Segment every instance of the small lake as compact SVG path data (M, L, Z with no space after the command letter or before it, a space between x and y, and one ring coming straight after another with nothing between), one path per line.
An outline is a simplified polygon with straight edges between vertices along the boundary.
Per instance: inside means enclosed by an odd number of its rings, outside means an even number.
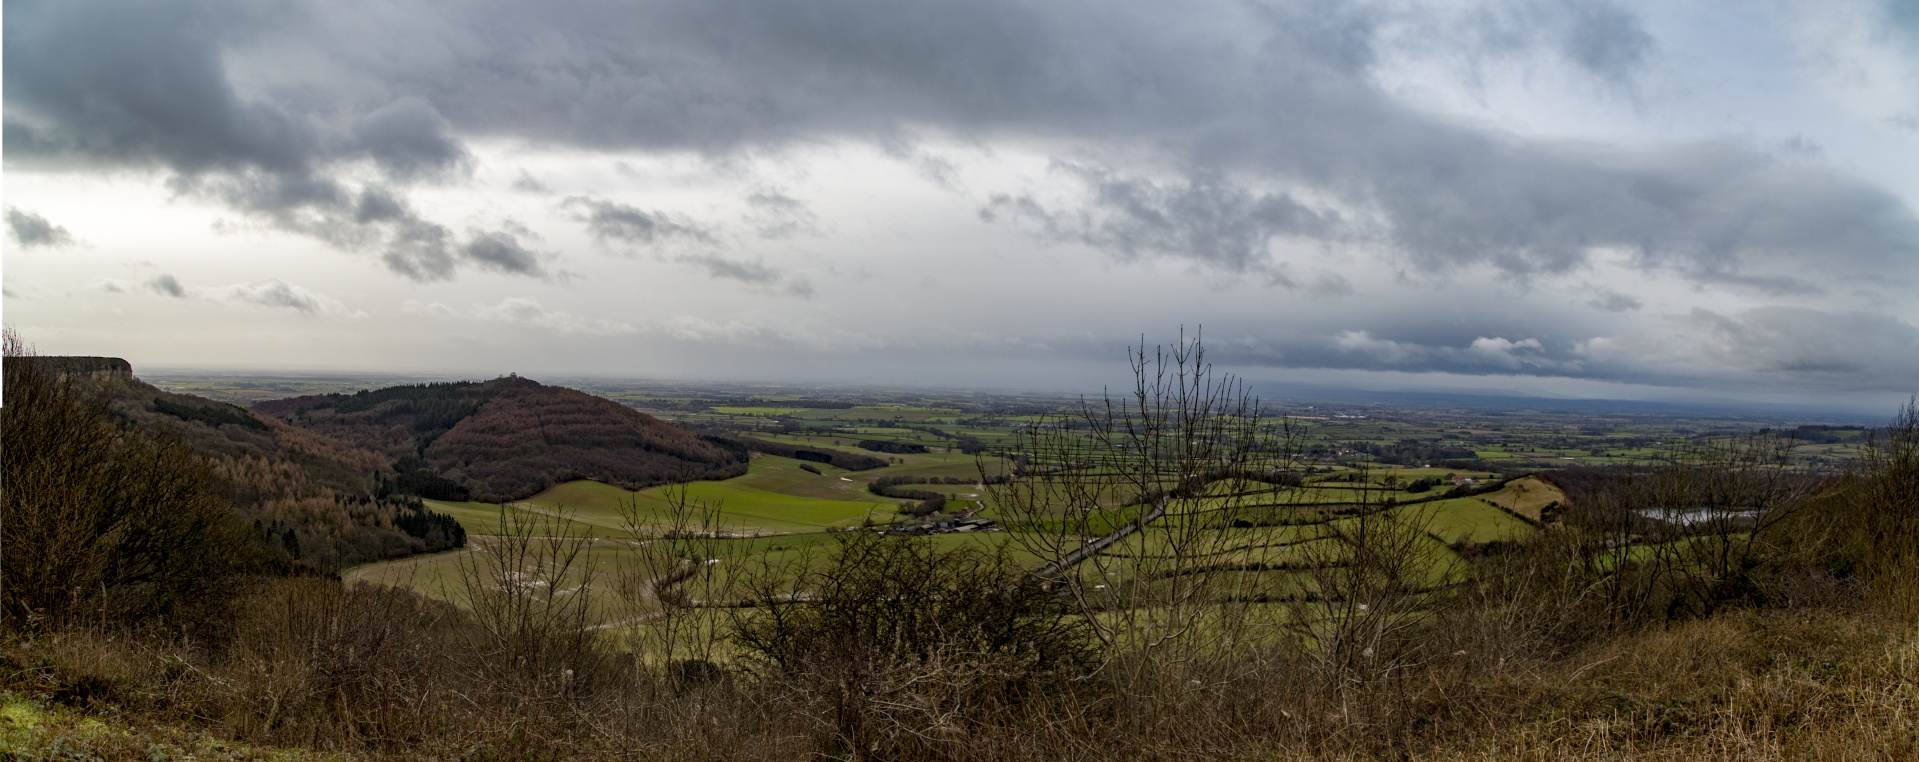
M1716 521L1730 521L1739 522L1750 521L1760 510L1753 507L1694 507L1684 509L1650 508L1635 509L1634 513L1644 518L1685 526Z

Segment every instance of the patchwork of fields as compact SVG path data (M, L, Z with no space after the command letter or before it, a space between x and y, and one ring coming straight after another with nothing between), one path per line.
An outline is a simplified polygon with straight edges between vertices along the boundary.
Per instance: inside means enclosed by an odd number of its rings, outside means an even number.
M700 399L627 399L627 403L688 425L716 425L768 443L877 458L885 466L856 472L814 461L756 453L742 477L633 491L589 481L566 482L510 505L434 502L432 507L455 517L474 539L468 551L360 567L346 576L380 584L406 584L459 603L458 570L493 552L508 525L533 520L546 532L591 538L572 573L623 622L644 617L657 588L634 594L633 579L681 580L691 558L704 559L683 592L694 603L727 606L714 590L736 588L742 580L778 586L825 562L847 534L914 526L923 521L904 512L920 501L881 496L869 487L882 478L903 492L943 495L945 508L924 520L989 519L995 531L936 533L921 540L945 548L969 547L999 552L1035 571L1110 532L1115 538L1069 570L1067 574L1122 609L1127 595L1173 588L1202 577L1215 595L1241 601L1319 601L1328 570L1350 562L1338 535L1385 531L1412 537L1406 551L1422 560L1412 582L1440 591L1470 569L1460 554L1486 544L1516 541L1538 531L1569 498L1551 483L1522 471L1509 479L1490 469L1656 459L1668 433L1641 433L1628 429L1575 441L1564 432L1527 433L1516 446L1509 426L1455 428L1349 416L1303 417L1293 423L1303 435L1288 469L1305 480L1287 488L1258 482L1214 483L1158 519L1151 530L1126 535L1124 527L1146 513L1137 488L1114 477L1113 464L1078 467L1097 483L1088 494L1097 514L1075 521L1045 510L1008 514L993 502L1009 461L999 455L1036 431L1060 431L1038 404L1033 411L984 416L962 404L839 404L826 408L764 394L749 404L714 404ZM1466 446L1472 462L1425 462L1417 453L1444 454ZM1428 436L1424 451L1407 444ZM1062 465L1036 461L1040 471Z
M590 538L570 575L621 619L645 618L631 584L635 578L666 577L684 555L708 559L699 574L737 581L794 576L825 561L843 534L918 523L900 512L904 501L876 495L867 487L879 478L901 479L905 487L949 496L945 514L997 519L1000 531L934 534L925 540L941 547L971 547L1005 553L1023 566L1038 570L1054 556L1090 539L1051 523L1009 523L992 505L993 490L981 477L1001 474L1002 460L943 451L886 455L890 465L861 472L767 454L755 456L745 476L633 491L591 481L568 482L509 505L431 501L432 508L455 516L473 539L466 551L358 567L345 574L349 579L414 588L462 604L461 566L472 572L512 526L534 522L537 535L569 535ZM1161 521L1178 531L1137 533L1104 549L1072 571L1088 588L1116 593L1131 585L1164 586L1183 574L1201 573L1228 595L1272 600L1317 593L1313 568L1340 561L1328 534L1362 520L1393 522L1424 534L1430 584L1449 582L1465 570L1453 547L1520 538L1530 531L1549 486L1532 478L1483 495L1442 499L1443 489L1407 490L1417 480L1490 479L1491 473L1402 467L1355 472L1333 468L1302 487L1257 486L1254 494L1200 496ZM1105 522L1082 525L1073 532L1108 532L1141 514L1112 489L1102 495L1111 508ZM765 439L817 449L855 450L844 437L759 434ZM1170 569L1163 560L1196 551L1205 556L1197 571ZM744 415L791 415L788 409L770 407L738 411ZM875 426L861 431L876 436L898 432Z

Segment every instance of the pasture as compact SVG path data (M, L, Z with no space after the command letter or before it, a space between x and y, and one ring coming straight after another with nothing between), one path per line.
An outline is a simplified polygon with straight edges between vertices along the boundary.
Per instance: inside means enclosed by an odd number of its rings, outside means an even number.
M344 573L348 580L405 586L461 606L471 603L461 575L511 543L498 537L511 522L534 521L546 532L589 538L568 578L547 582L589 595L612 637L640 637L640 624L657 615L664 584L693 606L735 606L747 590L799 593L793 586L806 570L821 570L844 533L903 521L898 500L869 493L868 484L881 477L909 477L900 487L949 495L949 509L1007 521L989 505L993 490L978 483L982 464L996 475L1004 461L946 452L886 456L893 464L860 473L783 457L756 455L742 477L633 491L597 482L569 481L508 505L431 501L431 507L455 517L470 534L469 549L362 566ZM1522 516L1563 495L1534 478L1479 497L1438 500L1386 486L1457 473L1445 469L1398 468L1368 470L1363 482L1320 480L1296 489L1253 483L1250 494L1204 496L1162 519L1156 530L1130 535L1077 566L1068 576L1113 607L1202 581L1219 601L1305 601L1326 593L1327 568L1348 562L1332 532L1357 526L1357 513L1377 512L1370 520L1408 528L1419 559L1414 584L1436 587L1457 580L1468 566L1447 546L1515 539L1537 530L1489 502L1503 499ZM1002 525L1008 531L936 534L922 540L947 549L968 547L1006 554L1021 567L1038 569L1050 559L1141 515L1142 507L1124 505L1129 490L1107 485L1093 523L1081 525L1052 520ZM768 435L766 439L862 452L827 437ZM919 479L961 478L960 484L911 483ZM911 431L868 426L873 435ZM550 548L555 540L535 536L533 545ZM1325 476L1345 480L1353 472L1342 469Z

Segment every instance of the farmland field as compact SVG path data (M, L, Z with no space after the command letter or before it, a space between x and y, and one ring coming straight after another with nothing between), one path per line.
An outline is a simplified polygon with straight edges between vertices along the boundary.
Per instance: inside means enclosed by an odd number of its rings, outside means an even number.
M946 514L992 519L1005 531L934 534L924 539L937 547L994 549L1035 570L1050 560L1028 547L1049 536L1060 553L1141 516L1136 491L1116 478L1126 456L1080 465L1078 474L1108 482L1091 492L1101 514L1079 525L1046 510L1010 517L991 502L996 488L982 484L981 471L997 479L1010 462L1005 451L1036 432L1077 436L1056 417L1070 402L1027 398L1005 407L977 395L862 402L881 393L843 394L837 407L811 407L810 397L782 394L734 395L610 389L602 393L667 420L731 431L759 440L875 458L886 465L861 471L758 453L740 477L634 491L594 482L568 481L510 505L432 501L430 507L455 517L474 539L466 551L363 566L347 572L348 579L412 586L458 603L458 565L481 559L502 529L502 517L548 521L552 530L594 538L581 562L601 581L592 595L630 614L636 604L613 591L609 581L623 574L661 574L672 557L708 558L693 599L742 580L777 578L776 590L827 559L836 543L867 529L917 523L899 513L904 500L876 495L868 487L882 477L902 489L947 495ZM1378 410L1295 418L1298 451L1280 460L1302 486L1245 485L1253 492L1232 497L1216 484L1198 501L1163 518L1157 530L1126 536L1074 570L1069 576L1113 595L1135 584L1156 590L1191 572L1203 574L1225 595L1261 601L1316 594L1314 564L1339 563L1340 547L1325 535L1376 511L1379 521L1419 523L1423 584L1446 585L1469 568L1452 548L1515 540L1539 531L1543 507L1569 503L1565 493L1531 473L1534 469L1656 461L1676 443L1728 436L1729 428L1709 420L1685 426L1630 418L1600 420ZM711 507L715 534L668 541L660 535L687 520L676 499ZM1812 459L1838 457L1856 446L1844 430L1821 435L1842 440L1809 448ZM1169 534L1185 535L1191 568L1179 572L1164 566L1176 552L1165 543ZM884 452L893 445L918 445L928 452ZM642 524L637 538L627 526L629 516ZM1059 468L1061 462L1033 461L1039 468Z

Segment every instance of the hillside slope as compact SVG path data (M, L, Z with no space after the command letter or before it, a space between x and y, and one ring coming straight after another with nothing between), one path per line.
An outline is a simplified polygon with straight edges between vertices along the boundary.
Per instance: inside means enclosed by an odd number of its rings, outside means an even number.
M527 497L555 483L586 478L632 488L695 478L723 478L743 474L746 464L742 454L717 445L688 430L593 395L512 376L486 381L402 386L357 393L308 396L258 403L252 411L380 452L392 462L398 491L435 499L503 501Z
M331 574L352 565L463 546L465 533L453 519L427 509L418 499L381 493L380 486L389 471L383 456L342 441L253 414L244 409L200 397L163 391L134 377L125 361L112 358L8 358L8 362L43 361L93 387L112 416L135 427L171 436L208 459L227 492L231 507L250 523L258 547L270 567L289 572Z

